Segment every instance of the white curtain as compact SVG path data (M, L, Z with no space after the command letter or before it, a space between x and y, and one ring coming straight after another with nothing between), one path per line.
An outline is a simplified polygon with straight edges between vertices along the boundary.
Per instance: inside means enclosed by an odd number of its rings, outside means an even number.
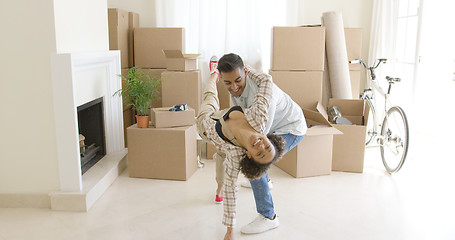
M240 55L245 63L253 67L267 72L270 67L271 51L272 26L296 26L300 24L298 19L302 19L303 9L303 1L295 0L278 1L270 0L194 0L190 1L182 0L155 0L156 20L157 27L184 27L186 32L186 53L200 53L199 66L204 77L208 70L207 63L212 55L220 57L224 54L232 52Z
M386 71L387 66L391 67L393 59L396 59L395 52L395 44L397 36L397 30L398 0L374 0L372 19L371 23L370 42L368 64L371 65L379 58L386 58L392 61L382 67L383 71L377 72L378 74L377 79L383 79L385 76L381 73Z

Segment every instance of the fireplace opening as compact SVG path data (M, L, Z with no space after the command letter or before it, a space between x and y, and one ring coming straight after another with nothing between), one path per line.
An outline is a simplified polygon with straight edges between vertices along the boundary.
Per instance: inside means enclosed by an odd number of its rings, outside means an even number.
M82 174L83 174L94 165L103 157L106 155L106 149L104 125L104 120L103 97L99 98L77 107L79 135L79 141L81 165Z

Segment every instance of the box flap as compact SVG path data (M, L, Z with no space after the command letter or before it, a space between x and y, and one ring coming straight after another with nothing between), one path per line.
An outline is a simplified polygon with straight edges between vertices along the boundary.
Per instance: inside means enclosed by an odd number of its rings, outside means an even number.
M167 58L174 58L191 59L195 59L201 54L183 54L181 50L162 50L166 57Z
M166 57L167 58L184 58L184 56L181 50L162 50Z
M336 135L341 134L343 133L332 126L324 115L323 113L319 112L319 110L302 109L307 123L308 129L306 134L307 136L322 135ZM318 108L323 105L319 103L315 106ZM325 110L323 110L324 112L325 114Z
M195 59L201 54L184 54L184 58L187 59Z

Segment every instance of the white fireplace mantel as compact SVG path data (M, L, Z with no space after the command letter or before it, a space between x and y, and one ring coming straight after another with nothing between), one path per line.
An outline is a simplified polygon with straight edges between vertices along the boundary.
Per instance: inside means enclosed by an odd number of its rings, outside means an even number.
M106 171L102 175L108 174L107 166L113 166L112 161L121 161L125 156L123 123L122 98L112 95L121 88L120 73L120 51L103 51L99 52L55 54L51 56L52 79L57 146L58 165L60 181L60 193L52 196L63 196L75 195L80 198L80 194L100 196L102 193L91 194L89 190L97 188L99 182L106 182L106 176L95 176L101 171ZM77 107L82 104L95 99L103 96L105 126L106 154L99 162L82 176L81 171L77 114ZM81 91L80 85L89 88ZM93 199L87 201L93 202Z

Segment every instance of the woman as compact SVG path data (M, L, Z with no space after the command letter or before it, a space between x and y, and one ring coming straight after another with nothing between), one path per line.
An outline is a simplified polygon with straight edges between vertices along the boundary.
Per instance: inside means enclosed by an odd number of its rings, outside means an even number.
M216 86L216 82L218 78L218 72L212 73L207 83L203 96L203 100L197 120L197 125L199 134L204 140L212 142L218 150L226 154L224 188L224 213L223 224L227 226L226 240L233 236L232 229L235 224L237 189L236 183L240 170L248 179L253 179L261 177L275 160L276 162L282 155L284 151L284 142L281 136L271 134L267 136L262 134L265 128L267 119L267 114L272 96L272 78L268 75L251 69L247 69L248 76L256 82L258 86L258 92L253 104L250 108L246 109L237 106L219 112L219 104ZM278 226L278 222L276 218L276 226Z

